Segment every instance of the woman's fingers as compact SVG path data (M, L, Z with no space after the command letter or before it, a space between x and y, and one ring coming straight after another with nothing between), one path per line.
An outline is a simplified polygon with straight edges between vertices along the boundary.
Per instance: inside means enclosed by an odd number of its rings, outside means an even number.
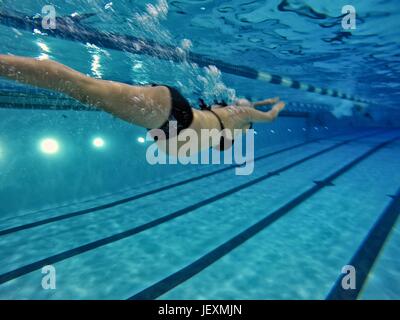
M278 97L273 97L275 98L270 98L263 101L265 104L274 104L278 102L280 98Z
M283 102L279 102L273 106L271 110L267 112L268 116L270 117L270 121L271 121L275 120L278 116L281 110L285 107L285 103Z
M278 103L273 106L273 109L277 111L278 112L280 112L283 108L284 110L285 104L285 103L281 101L281 102Z

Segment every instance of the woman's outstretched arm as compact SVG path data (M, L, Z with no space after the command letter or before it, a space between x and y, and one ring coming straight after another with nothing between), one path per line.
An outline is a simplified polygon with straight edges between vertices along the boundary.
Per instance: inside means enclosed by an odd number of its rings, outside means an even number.
M279 101L279 97L274 97L276 98L271 98L265 99L261 101L259 101L252 103L253 107L257 107L269 105L273 104Z
M278 116L280 112L285 107L285 103L281 101L281 102L276 103L271 110L265 112L252 108L247 108L248 116L248 121L251 122L270 122L276 119ZM272 100L270 101L274 101L276 100Z
M157 128L168 118L170 107L170 96L167 87L149 87L133 86L121 83L96 79L87 76L62 64L49 60L39 60L30 58L7 55L0 55L0 76L12 80L46 89L57 91L68 95L84 104L90 105L104 110L124 120L134 124L148 128Z

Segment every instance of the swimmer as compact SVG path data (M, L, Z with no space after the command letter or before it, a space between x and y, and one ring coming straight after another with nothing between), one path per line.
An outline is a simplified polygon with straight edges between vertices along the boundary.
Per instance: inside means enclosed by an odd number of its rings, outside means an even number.
M63 93L86 105L101 109L129 123L149 129L160 128L165 134L165 139L170 139L169 132L169 121L176 121L176 130L178 137L182 130L189 128L193 130L201 137L201 129L216 129L223 132L219 141L212 139L206 143L199 141L199 149L202 150L204 145L216 147L223 151L232 145L234 138L234 129L240 129L245 133L247 129L251 128L253 123L272 122L286 105L277 98L273 98L253 103L246 99L238 99L233 105L219 104L208 106L201 100L201 110L192 107L186 99L173 87L162 85L140 86L130 85L122 83L91 78L62 64L49 60L39 60L31 58L8 55L0 55L0 76L18 82ZM263 112L254 107L272 105L271 110ZM160 143L161 139L157 139L158 146L165 145Z

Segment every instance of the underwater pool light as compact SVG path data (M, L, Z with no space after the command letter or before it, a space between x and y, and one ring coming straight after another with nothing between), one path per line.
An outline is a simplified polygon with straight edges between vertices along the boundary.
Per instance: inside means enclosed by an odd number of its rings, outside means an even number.
M105 142L101 137L98 137L94 138L92 142L93 146L97 148L101 148L104 147L105 143Z
M137 140L139 143L144 143L145 142L145 138L143 137L138 137Z
M51 138L46 138L42 140L40 144L40 148L43 153L50 154L54 154L58 152L59 150L59 145L57 141L55 139Z

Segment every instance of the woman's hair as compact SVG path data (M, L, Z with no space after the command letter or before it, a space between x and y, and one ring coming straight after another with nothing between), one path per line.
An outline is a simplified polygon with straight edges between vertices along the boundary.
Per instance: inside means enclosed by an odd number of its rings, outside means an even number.
M214 104L219 105L223 107L224 107L228 106L227 102L224 100L219 101L215 99L214 102Z
M211 106L206 104L204 100L200 98L199 101L199 107L203 110L207 110L211 108ZM215 99L214 101L214 105L217 105L219 107L224 107L228 106L228 105L225 100L223 100L219 101Z
M238 98L234 103L235 106L240 107L253 107L253 105L248 99L242 98ZM217 108L224 107L228 106L227 102L224 100L219 101L215 99L214 102L214 108ZM212 106L207 105L204 100L200 98L199 101L199 106L203 111L204 109L206 110L210 108Z

